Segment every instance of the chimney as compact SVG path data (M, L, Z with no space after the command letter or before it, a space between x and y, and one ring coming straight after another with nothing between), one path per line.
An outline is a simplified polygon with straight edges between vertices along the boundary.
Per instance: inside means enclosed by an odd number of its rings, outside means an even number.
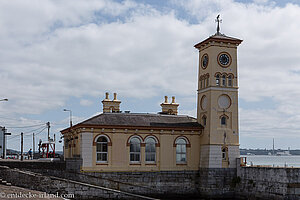
M175 104L175 96L172 96L172 104Z
M168 96L165 96L165 102L164 103L168 104Z
M107 92L104 94L106 95L105 100L109 100L109 93Z
M114 97L113 101L118 101L117 98L117 93L114 93Z
M109 99L109 94L107 91L105 94L105 98L102 102L103 106L103 113L107 113L120 112L120 105L121 101L117 100L117 93L114 93L114 99L112 100Z
M179 104L175 103L175 96L172 97L172 103L168 103L168 96L165 96L165 102L160 104L162 108L162 112L163 114L176 115L178 114L178 108Z

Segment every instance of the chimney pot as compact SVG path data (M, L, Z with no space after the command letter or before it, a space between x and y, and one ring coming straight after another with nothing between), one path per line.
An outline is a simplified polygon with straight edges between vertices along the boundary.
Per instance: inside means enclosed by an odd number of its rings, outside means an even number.
M109 100L109 93L107 92L104 94L106 95L105 100Z
M172 103L175 103L175 96L172 96Z
M168 96L165 96L165 103L168 103Z
M114 101L117 100L117 93L114 93L114 100L113 98Z

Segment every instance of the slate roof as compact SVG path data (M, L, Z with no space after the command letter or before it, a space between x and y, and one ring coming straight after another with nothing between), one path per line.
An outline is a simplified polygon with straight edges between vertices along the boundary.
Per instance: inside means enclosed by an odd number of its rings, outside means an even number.
M192 117L184 115L175 115L159 114L137 113L103 113L101 114L86 120L76 125L72 128L80 127L105 126L110 126L133 127L137 127L160 128L183 128L181 129L188 128L201 129L204 127L198 123L196 119ZM66 129L61 132L63 132L68 129Z

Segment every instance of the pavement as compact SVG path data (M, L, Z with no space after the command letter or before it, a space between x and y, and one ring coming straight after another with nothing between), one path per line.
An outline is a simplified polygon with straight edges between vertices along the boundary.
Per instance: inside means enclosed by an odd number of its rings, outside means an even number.
M48 194L44 192L26 189L24 188L13 186L0 185L0 199L7 200L21 200L25 199L44 200L62 200L65 198L57 197L60 195L54 194Z

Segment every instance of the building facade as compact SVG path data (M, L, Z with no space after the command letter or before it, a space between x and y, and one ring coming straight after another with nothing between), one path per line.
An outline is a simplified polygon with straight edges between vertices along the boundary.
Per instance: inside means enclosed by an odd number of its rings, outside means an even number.
M236 168L236 160L239 156L238 100L237 46L243 41L221 34L218 29L216 34L195 45L199 52L199 67L198 90L197 119L184 115L178 115L178 105L173 96L170 104L167 96L161 105L162 111L157 114L149 114L121 112L120 107L121 102L115 93L112 101L107 93L103 102L103 113L66 129L61 131L64 138L64 158L82 158L81 170L89 172L114 171L165 171L198 170L202 168Z

